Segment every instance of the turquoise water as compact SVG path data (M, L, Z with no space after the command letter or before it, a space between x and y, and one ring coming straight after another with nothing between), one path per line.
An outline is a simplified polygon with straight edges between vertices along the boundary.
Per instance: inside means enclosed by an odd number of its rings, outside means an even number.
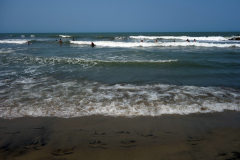
M226 32L211 33L34 33L28 34L20 33L0 34L0 117L11 118L26 116L45 116L74 117L98 114L114 116L158 116L164 114L181 114L215 112L220 112L224 110L239 110L240 92L240 41L227 40L239 34ZM91 42L95 43L96 47L91 47ZM63 43L58 43L60 38Z

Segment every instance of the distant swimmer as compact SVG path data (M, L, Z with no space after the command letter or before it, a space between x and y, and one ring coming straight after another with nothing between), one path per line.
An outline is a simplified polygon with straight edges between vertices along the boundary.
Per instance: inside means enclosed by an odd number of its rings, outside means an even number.
M76 41L74 39L73 37L73 41Z
M59 43L62 43L62 40L60 38Z
M92 42L91 45L93 47L96 45Z
M196 39L194 39L194 42L196 42Z
M32 44L28 41L28 43L27 41L28 45Z
M143 40L140 41L143 43Z
M155 43L157 43L157 40L155 40Z
M188 38L186 41L189 42Z

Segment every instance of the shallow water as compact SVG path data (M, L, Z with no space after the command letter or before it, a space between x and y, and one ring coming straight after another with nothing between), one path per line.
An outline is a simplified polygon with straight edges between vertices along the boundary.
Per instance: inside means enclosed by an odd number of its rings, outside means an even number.
M229 110L239 110L240 90L240 42L228 40L239 33L226 32L216 33L210 33L62 33L0 34L0 117L11 118L26 116L45 116L74 117L88 115L135 116L143 115L148 116L157 116L163 114L177 114L202 113ZM62 39L63 43L59 44L58 39ZM91 42L95 43L95 47L90 46ZM191 42L186 42L187 38ZM27 45L28 41L32 45Z

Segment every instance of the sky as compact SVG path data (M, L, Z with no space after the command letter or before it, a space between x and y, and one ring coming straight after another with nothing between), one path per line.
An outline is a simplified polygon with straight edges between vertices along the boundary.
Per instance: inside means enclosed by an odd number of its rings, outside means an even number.
M64 32L211 32L240 31L240 11L239 13L240 0L0 0L0 33L41 33Z

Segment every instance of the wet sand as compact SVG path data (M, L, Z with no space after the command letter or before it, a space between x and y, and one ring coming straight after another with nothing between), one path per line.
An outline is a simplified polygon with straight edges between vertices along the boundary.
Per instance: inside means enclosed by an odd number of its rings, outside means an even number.
M203 159L240 159L240 112L226 111L222 113L192 114L188 115L165 115L157 117L137 117L133 118L100 116L92 116L66 119L53 117L49 118L40 118L26 117L9 120L5 119L0 119L0 159L19 160L31 159L36 160L57 160L102 159L106 160L111 159L118 160L137 159L135 160L150 159L165 159L169 160L174 159L182 160Z

